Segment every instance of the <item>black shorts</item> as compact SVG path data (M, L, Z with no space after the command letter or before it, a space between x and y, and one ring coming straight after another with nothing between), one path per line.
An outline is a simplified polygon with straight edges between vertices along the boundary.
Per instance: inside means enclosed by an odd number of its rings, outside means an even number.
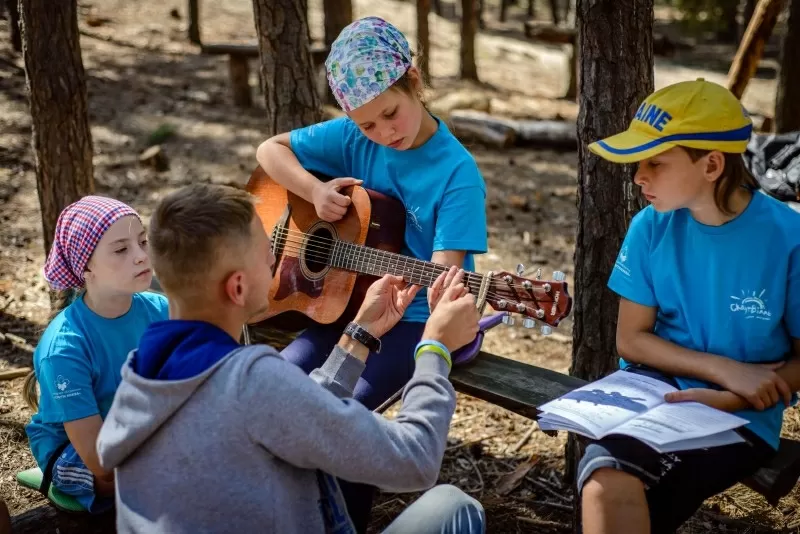
M759 437L746 429L738 431L748 442L717 447L661 454L640 441L630 437L616 435L590 442L579 465L577 483L579 495L589 477L597 470L603 468L613 468L635 476L644 483L649 508L652 533L673 533L700 508L704 500L725 490L753 474L761 467L768 463L775 454L775 450ZM647 375L674 384L672 380L650 370L628 368L633 372Z

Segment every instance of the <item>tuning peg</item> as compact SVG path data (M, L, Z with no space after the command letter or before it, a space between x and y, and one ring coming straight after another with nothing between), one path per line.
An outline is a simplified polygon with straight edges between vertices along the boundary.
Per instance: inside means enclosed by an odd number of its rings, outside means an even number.
M518 276L522 276L525 270L524 264L520 263L516 265L516 272Z
M515 322L515 318L511 315L509 314L503 316L502 321L505 325L509 326L513 326Z
M534 328L536 325L536 321L528 317L527 317L523 319L522 326L527 329Z
M542 269L540 268L538 268L535 276L536 280L541 280L542 273Z
M542 335L547 336L551 334L552 334L552 328L548 325L543 325L540 330L542 334Z
M565 273L560 271L555 271L553 274L553 280L559 282L564 281L566 277Z

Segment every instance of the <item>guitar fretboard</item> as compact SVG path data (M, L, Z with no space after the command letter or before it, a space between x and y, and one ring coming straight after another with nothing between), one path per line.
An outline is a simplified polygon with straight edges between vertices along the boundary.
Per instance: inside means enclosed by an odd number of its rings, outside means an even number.
M333 246L328 264L333 267L378 276L389 274L402 277L408 282L426 287L430 287L441 273L449 269L446 266L382 250L337 240ZM465 282L472 293L477 294L483 276L472 272L465 272Z

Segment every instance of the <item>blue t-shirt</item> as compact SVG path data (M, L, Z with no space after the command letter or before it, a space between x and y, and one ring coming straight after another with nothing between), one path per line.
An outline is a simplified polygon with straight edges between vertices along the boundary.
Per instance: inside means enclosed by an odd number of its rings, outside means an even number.
M462 250L467 252L464 262L464 270L474 270L473 254L487 252L487 235L484 181L473 157L450 132L444 122L437 119L438 129L428 141L418 148L400 151L371 142L349 118L343 117L291 131L291 148L304 168L334 177L352 177L363 180L363 186L400 200L406 209L405 243L402 254L429 261L434 251L447 250ZM425 322L429 315L426 292L423 288L404 314L404 321Z
M38 343L33 356L34 367L40 390L39 410L26 428L32 452L40 468L44 469L50 457L57 447L68 440L63 423L99 414L104 420L121 380L121 369L130 351L137 347L142 334L152 322L168 319L168 303L164 296L149 292L133 294L131 307L127 313L115 319L109 319L99 316L86 305L82 296L74 301L51 321Z
M618 295L641 305L658 308L654 333L660 337L688 349L724 356L746 363L761 363L783 361L790 355L792 338L800 338L800 215L784 204L760 192L756 192L746 209L734 219L721 226L708 226L695 221L687 208L660 214L649 205L634 217L618 256L608 284ZM736 414L752 422L747 427L775 448L778 446L784 405L780 402L766 411L745 410ZM681 389L712 386L700 380L676 377Z

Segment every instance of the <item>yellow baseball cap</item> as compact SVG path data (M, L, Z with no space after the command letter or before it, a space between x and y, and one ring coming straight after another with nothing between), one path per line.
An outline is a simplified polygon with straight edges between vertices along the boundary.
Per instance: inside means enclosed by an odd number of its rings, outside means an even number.
M620 163L632 163L651 157L677 146L734 153L743 153L749 141L753 127L751 119L739 100L726 87L700 79L682 82L665 87L651 94L639 107L627 131L590 144L589 150L609 161Z

